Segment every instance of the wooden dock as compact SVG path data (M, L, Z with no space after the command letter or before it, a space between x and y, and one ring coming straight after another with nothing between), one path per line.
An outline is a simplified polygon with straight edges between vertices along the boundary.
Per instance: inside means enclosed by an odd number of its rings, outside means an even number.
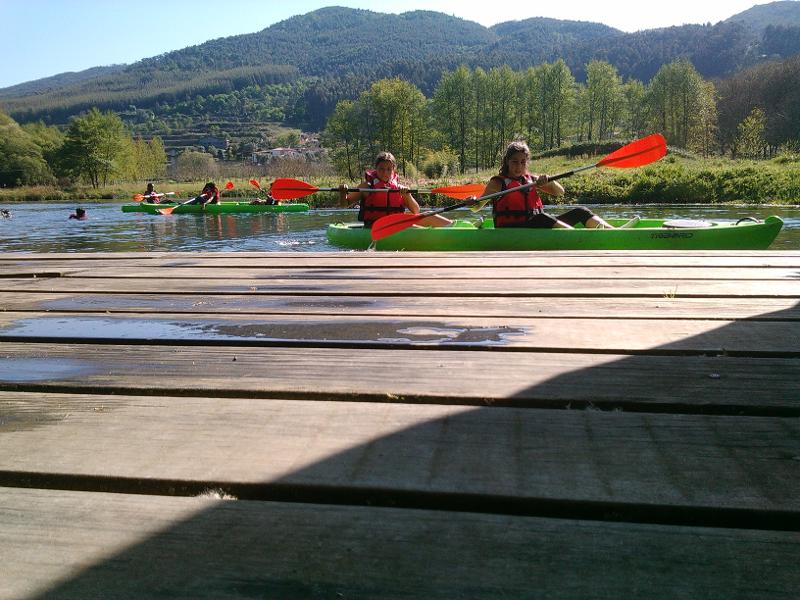
M556 252L459 254L382 253L0 254L0 598L720 598L797 598L800 585L800 252Z

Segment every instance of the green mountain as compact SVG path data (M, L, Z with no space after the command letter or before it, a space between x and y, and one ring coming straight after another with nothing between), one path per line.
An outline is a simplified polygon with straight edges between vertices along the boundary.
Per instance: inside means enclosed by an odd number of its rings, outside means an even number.
M96 79L102 76L116 73L128 67L126 64L96 67L77 72L67 72L48 77L35 80L0 89L0 98L7 97L24 97L30 95L44 93L63 88L86 81Z
M800 4L795 0L783 0L766 4L756 5L725 20L726 23L734 22L743 24L756 32L760 32L770 26L800 26Z
M69 117L93 106L118 111L143 134L181 127L181 119L204 120L209 131L221 122L245 124L273 121L319 130L339 99L354 98L378 77L401 76L430 95L443 70L463 64L487 69L505 64L518 69L563 58L578 80L583 80L585 64L596 58L614 64L623 77L648 81L664 63L687 56L705 78L725 78L768 57L782 58L800 52L800 37L795 29L800 22L800 1L783 1L754 7L717 24L691 25L627 33L596 23L537 18L499 24L489 28L437 12L417 11L397 15L337 7L326 8L282 21L256 33L217 39L131 64L61 75L0 90L0 107L20 122L42 119L49 123L65 123Z

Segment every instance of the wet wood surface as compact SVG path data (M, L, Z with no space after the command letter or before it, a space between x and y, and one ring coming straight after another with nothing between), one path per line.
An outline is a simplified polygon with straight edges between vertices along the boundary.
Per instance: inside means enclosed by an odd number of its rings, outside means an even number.
M794 252L284 253L204 254L0 254L0 597L402 597L622 597L787 598L800 588L800 253Z

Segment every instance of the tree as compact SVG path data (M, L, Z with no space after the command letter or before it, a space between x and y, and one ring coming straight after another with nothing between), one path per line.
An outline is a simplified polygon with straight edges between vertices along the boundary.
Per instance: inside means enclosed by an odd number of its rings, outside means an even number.
M373 155L382 150L391 151L397 159L400 170L404 172L406 162L417 163L418 150L425 133L427 122L427 101L421 91L412 84L399 78L379 80L360 96L359 100L367 116L366 121L370 126L366 133L371 141Z
M130 138L121 119L112 112L101 112L94 107L85 116L74 119L68 129L65 142L59 154L61 167L71 175L89 182L94 188L105 185L114 177L122 174L126 153L130 148Z
M766 145L764 134L766 127L766 118L763 111L759 108L754 108L748 116L739 124L736 142L736 148L739 155L744 157L755 158L763 157L765 153Z
M156 179L164 175L166 171L167 158L163 143L160 137L157 136L148 141L138 138L130 142L129 149L126 154L128 158L126 172L127 177L134 180Z
M175 167L175 178L189 181L203 179L210 179L214 177L218 174L217 164L213 156L204 152L192 151L185 151L177 157Z
M360 158L363 153L363 139L361 135L361 122L358 112L358 108L354 102L347 100L338 102L327 124L322 136L322 144L331 149L330 158L335 168L341 173L346 174L350 181L356 179L356 174L361 171L362 164Z
M670 143L685 148L689 147L689 141L695 134L693 129L700 126L699 115L704 102L703 95L708 92L707 86L702 85L703 81L690 62L684 58L661 67L649 84L647 102L652 115L654 128L662 132Z
M435 91L432 105L436 121L450 147L456 149L458 153L460 172L465 172L472 139L474 135L474 118L473 114L474 106L472 78L467 66L461 65L453 72L445 71Z
M717 141L718 127L718 118L716 96L716 90L713 83L702 81L695 120L696 126L692 129L689 141L689 148L705 157L710 156L718 145Z
M646 89L643 83L637 80L630 80L623 85L624 104L623 117L623 137L636 138L643 136L647 131L648 114L646 101Z
M10 117L0 111L0 185L9 186L48 184L54 181L53 173L44 158L41 146L37 142L36 138L22 128Z
M543 135L543 148L552 148L560 146L563 138L567 133L567 120L570 116L574 106L576 91L575 79L565 62L560 59L554 63L541 65L537 70L542 83L540 100L542 124L541 128Z
M517 104L520 110L518 117L518 123L527 142L531 147L541 147L542 141L539 125L541 121L540 106L538 100L542 92L541 86L542 82L536 75L535 70L531 67L526 70L519 80L518 100Z
M621 115L623 103L623 95L621 79L615 67L606 61L593 60L588 63L587 70L586 94L584 96L584 107L587 139L600 141L612 137Z

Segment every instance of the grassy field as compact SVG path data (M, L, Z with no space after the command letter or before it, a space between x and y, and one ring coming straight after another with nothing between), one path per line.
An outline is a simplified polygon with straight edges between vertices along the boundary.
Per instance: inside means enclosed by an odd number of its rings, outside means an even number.
M563 203L617 203L626 204L659 203L672 204L681 203L704 204L727 203L762 204L800 204L800 156L787 156L765 161L689 158L671 154L658 162L644 167L629 169L602 168L589 170L562 180L566 191ZM147 182L133 182L94 189L87 187L61 189L53 187L28 187L0 189L0 203L42 201L129 201L133 195L144 191ZM579 158L553 157L532 161L531 170L537 173L556 174L594 163L602 157L587 156ZM432 180L402 180L409 186L424 188L487 181L495 172L486 170L478 173L470 172L456 177ZM160 192L175 191L175 197L186 199L198 194L204 184L206 180L193 182L156 181L156 187ZM256 191L245 178L233 178L234 188L223 195L229 198L253 198ZM320 192L306 198L313 206L327 207L336 205L336 194ZM331 177L306 177L307 182L317 187L338 187L345 178ZM441 196L422 203L440 205L452 201ZM220 189L228 178L221 176L216 179ZM270 179L260 178L261 186L268 187ZM345 182L352 186L358 182Z

